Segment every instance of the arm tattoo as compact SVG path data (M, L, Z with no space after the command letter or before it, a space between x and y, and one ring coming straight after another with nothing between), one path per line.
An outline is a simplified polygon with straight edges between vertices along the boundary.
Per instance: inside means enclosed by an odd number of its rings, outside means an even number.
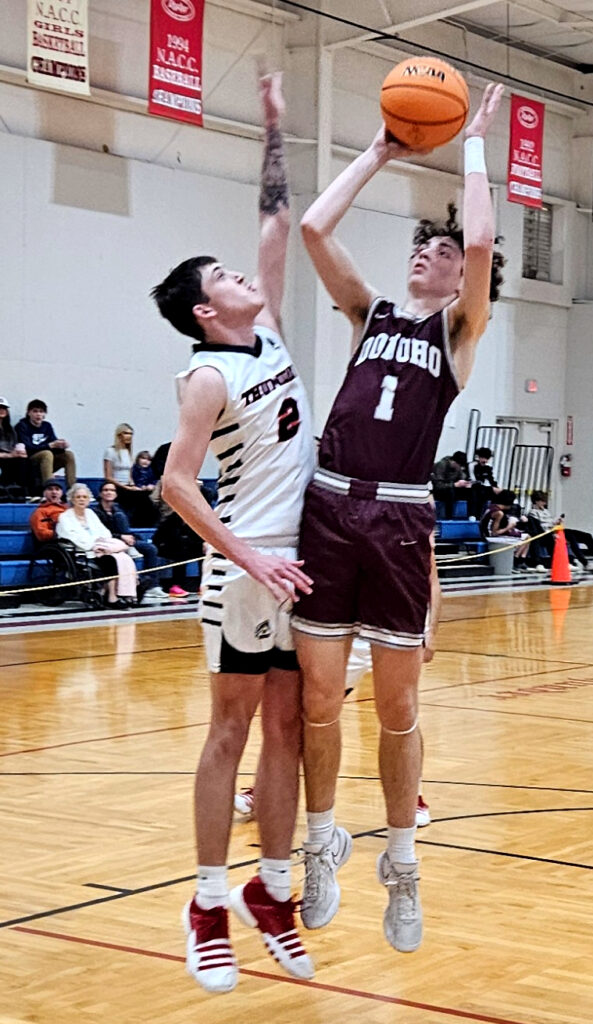
M260 213L272 216L276 215L281 207L288 208L289 204L289 195L286 174L286 165L283 147L282 133L277 126L273 125L266 128L265 150L261 178L259 205Z

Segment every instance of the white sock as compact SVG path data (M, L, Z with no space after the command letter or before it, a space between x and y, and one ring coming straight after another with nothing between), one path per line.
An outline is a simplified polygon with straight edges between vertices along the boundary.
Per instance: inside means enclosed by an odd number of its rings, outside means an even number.
M267 858L261 858L258 873L268 893L276 900L282 902L288 901L290 897L291 867L291 860L283 860Z
M308 830L307 843L315 845L320 847L330 842L335 825L334 809L333 807L328 810L323 812L306 812Z
M416 830L416 825L409 828L404 828L388 827L388 855L391 863L408 864L412 864L416 863L414 841Z
M197 873L197 885L196 902L202 909L209 910L219 906L228 907L228 883L226 866L207 866L199 865Z

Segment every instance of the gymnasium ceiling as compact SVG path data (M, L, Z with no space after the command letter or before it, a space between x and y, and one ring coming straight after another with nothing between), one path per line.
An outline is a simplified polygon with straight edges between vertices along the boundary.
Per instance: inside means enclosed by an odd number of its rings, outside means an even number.
M510 49L522 52L584 74L593 74L593 0L567 0L563 3L552 0L304 0L300 3L286 3L281 0L266 0L269 6L302 16L306 14L306 9L329 15L323 22L331 25L332 36L341 45L349 46L372 42L390 46L389 36L399 36L401 40L409 41L415 30L431 26L435 29L437 40L439 23L455 27L463 32L467 43L486 39Z

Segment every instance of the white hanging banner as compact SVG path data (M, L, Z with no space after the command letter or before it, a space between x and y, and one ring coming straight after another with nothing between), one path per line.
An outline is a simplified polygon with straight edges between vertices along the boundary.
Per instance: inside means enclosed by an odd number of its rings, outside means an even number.
M89 94L88 37L88 0L28 0L27 45L27 78L30 84L76 94Z

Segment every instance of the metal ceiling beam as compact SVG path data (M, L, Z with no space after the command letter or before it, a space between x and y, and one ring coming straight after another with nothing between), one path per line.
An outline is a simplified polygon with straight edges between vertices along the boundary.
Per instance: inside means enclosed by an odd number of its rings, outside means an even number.
M375 39L383 34L390 34L438 21L445 17L463 13L492 5L499 0L466 0L466 2L442 7L431 13L389 25L382 29L379 28L375 31L370 31L364 34L327 44L327 49L334 50L351 47L356 47L359 43Z
M593 20L584 16L580 19L572 12L567 12L557 5L546 0L511 0L511 6L538 16L543 20L550 21L558 27L566 27L582 31L588 34L593 34Z

